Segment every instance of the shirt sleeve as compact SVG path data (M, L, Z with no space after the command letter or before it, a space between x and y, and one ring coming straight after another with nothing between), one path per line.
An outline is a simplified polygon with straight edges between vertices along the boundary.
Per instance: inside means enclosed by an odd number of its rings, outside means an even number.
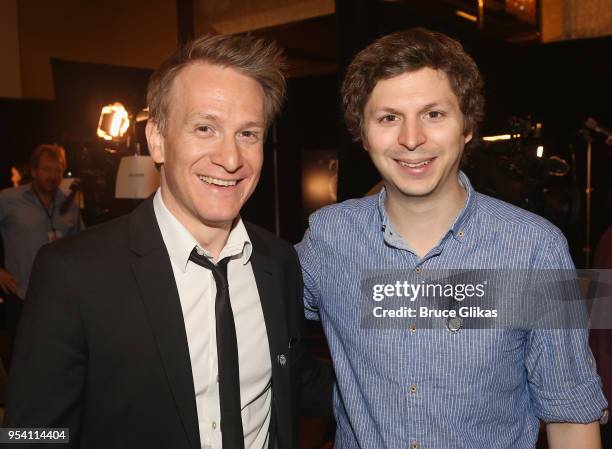
M588 344L588 331L587 327L557 325L534 329L530 332L525 359L530 394L535 415L545 422L588 423L599 420L607 403L602 391L600 378L597 374L594 359ZM565 239L558 229L545 244L539 258L534 261L534 270L574 270Z
M320 258L321 256L317 247L316 230L315 221L311 215L310 226L307 230L301 242L295 246L301 266L304 284L304 310L306 318L310 320L318 320L319 316L318 312L319 308L320 290Z

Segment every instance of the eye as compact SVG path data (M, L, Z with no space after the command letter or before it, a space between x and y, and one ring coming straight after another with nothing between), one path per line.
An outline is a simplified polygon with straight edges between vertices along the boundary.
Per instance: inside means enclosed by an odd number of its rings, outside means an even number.
M386 114L378 119L379 122L382 123L389 123L394 122L399 120L399 117L393 114Z
M196 128L196 132L200 134L210 134L213 132L213 128L211 126L207 125L197 125Z
M431 110L433 111L427 111L425 115L426 119L434 121L438 121L444 118L445 116L444 112L435 110Z
M250 130L246 130L244 131L240 131L238 134L239 139L244 141L251 142L258 142L260 139L260 133L256 131Z

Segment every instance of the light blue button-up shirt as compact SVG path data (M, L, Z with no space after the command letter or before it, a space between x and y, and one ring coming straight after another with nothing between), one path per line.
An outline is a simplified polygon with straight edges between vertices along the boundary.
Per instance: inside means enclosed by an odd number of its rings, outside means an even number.
M362 277L371 270L398 269L414 271L444 269L573 269L565 238L558 229L541 217L474 191L465 175L460 173L460 181L467 191L466 204L440 243L423 258L418 257L393 229L384 207L385 191L376 196L351 200L319 210L310 217L310 225L302 242L296 246L303 269L307 318L321 320L329 345L337 377L334 405L337 424L335 448L390 449L417 447L424 449L512 449L535 448L540 421L588 423L599 419L606 404L588 344L586 329L464 329L454 333L441 326L437 329L422 329L414 324L392 329L373 329L362 326L360 304Z
M10 188L0 191L0 233L3 239L5 258L5 268L18 279L19 287L18 295L24 299L35 255L41 246L49 242L51 238L60 238L74 233L83 228L78 208L73 203L65 214L61 216L59 209L66 196L58 189L55 194L53 204L46 212L31 188L31 183L14 188Z

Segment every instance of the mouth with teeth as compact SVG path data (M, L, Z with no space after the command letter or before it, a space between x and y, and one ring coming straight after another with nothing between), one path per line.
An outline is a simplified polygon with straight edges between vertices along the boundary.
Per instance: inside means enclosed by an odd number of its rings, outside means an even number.
M422 168L428 165L433 162L435 158L430 158L432 159L428 159L417 162L409 162L400 160L396 160L396 161L400 166L415 169Z
M219 186L224 187L229 187L234 186L240 181L236 180L225 180L211 177L202 175L198 175L198 177L201 181L211 185Z

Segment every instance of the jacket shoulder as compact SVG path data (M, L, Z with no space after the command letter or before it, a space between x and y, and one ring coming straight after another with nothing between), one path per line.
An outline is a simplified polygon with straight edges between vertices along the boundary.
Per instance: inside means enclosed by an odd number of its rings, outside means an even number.
M65 255L70 255L77 254L82 257L86 254L90 254L95 257L109 254L119 248L123 248L127 249L129 240L129 216L125 215L97 225L88 228L78 233L56 241L45 246L52 248L59 253Z
M245 221L244 223L250 238L254 246L259 246L260 250L270 253L271 256L276 256L292 254L294 251L293 246L288 242L269 231L255 224Z

